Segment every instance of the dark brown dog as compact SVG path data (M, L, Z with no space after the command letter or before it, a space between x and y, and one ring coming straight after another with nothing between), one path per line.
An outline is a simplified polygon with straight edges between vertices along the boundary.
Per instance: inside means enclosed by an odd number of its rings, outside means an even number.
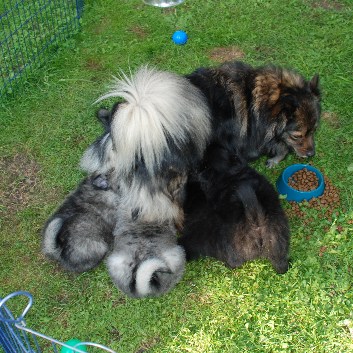
M300 157L310 157L315 154L314 133L318 126L320 114L320 101L319 76L315 75L310 81L305 80L302 76L295 71L273 66L267 66L255 68L241 62L229 62L215 68L201 68L186 77L205 94L213 116L213 131L215 140L226 141L233 144L239 154L247 160L253 160L263 155L268 156L267 166L272 167L284 159L288 152L292 150Z
M285 273L288 269L288 257L290 233L286 216L281 206L278 194L270 183L261 175L236 156L234 152L218 143L213 143L208 147L202 173L198 174L195 180L188 180L186 191L186 199L184 207L185 217L184 228L178 242L185 249L187 260L192 260L202 256L208 256L218 259L232 268L240 267L244 262L260 258L269 259L277 273Z

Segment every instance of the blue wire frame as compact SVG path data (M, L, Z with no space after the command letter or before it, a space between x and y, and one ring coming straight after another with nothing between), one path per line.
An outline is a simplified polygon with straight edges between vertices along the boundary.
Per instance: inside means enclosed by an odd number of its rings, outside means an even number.
M1 347L5 353L44 353L49 352L60 353L62 347L66 347L68 352L84 353L85 351L81 350L80 347L89 347L89 353L100 352L117 353L106 346L91 342L79 342L74 346L70 346L64 343L26 327L25 316L31 307L33 302L33 299L30 293L23 291L19 291L10 294L4 298L0 298L0 352L2 352ZM16 297L25 298L29 302L21 314L17 317L14 316L11 310L7 307L6 303L12 301L10 300Z
M83 0L4 0L0 6L0 96L13 90L15 82L21 79L26 79L31 71L43 63L48 56L48 51L74 33L79 29L79 19L81 18L83 9Z

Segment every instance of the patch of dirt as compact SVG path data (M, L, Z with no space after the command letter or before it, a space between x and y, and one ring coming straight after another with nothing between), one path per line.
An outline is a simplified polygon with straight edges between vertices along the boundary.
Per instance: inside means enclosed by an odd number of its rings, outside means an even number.
M134 34L139 38L141 39L145 38L148 34L148 32L146 28L142 26L135 26L131 28L130 27L130 31Z
M41 182L40 175L41 167L28 153L24 152L11 156L0 158L0 218L5 226L14 227L19 223L15 215L31 206L41 207L47 203L56 202L58 198L62 193L60 188L52 188L48 191Z
M160 341L160 338L158 337L154 337L152 338L151 338L142 343L140 347L135 353L143 353L147 351L154 346Z
M332 112L323 112L321 116L322 120L326 121L331 127L335 128L339 128L341 125L337 114Z
M120 341L122 337L122 335L118 329L114 326L112 326L110 330L110 334L113 340L116 341Z
M315 1L312 3L312 7L315 8L321 8L327 10L342 10L344 6L343 4L338 1L334 0L323 0L319 1Z
M17 154L12 157L5 157L0 159L1 180L0 185L0 194L1 206L0 213L8 213L13 214L26 208L30 204L32 197L35 194L37 187L38 189L40 165L28 155L24 154Z
M94 29L94 33L97 34L101 34L107 30L109 28L111 28L111 20L109 18L105 17L97 21L97 25Z
M319 257L325 256L324 255L328 249L328 247L326 246L321 246L319 250Z
M245 53L238 47L234 46L229 46L231 47L217 47L211 50L209 54L209 58L213 60L213 61L222 62L235 60L244 58L245 57Z
M85 64L85 67L90 70L93 71L100 71L104 68L101 62L95 59L88 59Z

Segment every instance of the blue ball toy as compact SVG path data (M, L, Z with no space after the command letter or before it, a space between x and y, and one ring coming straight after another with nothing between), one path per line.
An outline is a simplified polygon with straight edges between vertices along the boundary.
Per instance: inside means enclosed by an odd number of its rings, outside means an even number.
M187 42L188 38L187 33L181 30L177 30L179 31L175 31L172 37L173 42L178 45L183 45Z
M84 345L79 345L77 344L81 343L81 341L77 339L71 339L63 343L71 347L74 347L82 351L87 352L86 346ZM75 353L75 351L74 350L64 346L63 345L59 353ZM78 345L79 346L75 347L77 345Z

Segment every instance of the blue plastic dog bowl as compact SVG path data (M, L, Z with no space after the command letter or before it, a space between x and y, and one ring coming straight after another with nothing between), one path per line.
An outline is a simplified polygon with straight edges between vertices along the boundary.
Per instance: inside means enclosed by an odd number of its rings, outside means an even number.
M302 164L295 164L286 168L277 180L276 185L279 193L286 196L287 201L294 201L299 202L305 200L309 201L312 198L321 196L323 193L325 188L324 179L322 173L317 169L310 165ZM289 178L295 173L300 170L305 168L315 173L318 179L318 186L316 189L309 191L300 191L293 188L288 184Z

